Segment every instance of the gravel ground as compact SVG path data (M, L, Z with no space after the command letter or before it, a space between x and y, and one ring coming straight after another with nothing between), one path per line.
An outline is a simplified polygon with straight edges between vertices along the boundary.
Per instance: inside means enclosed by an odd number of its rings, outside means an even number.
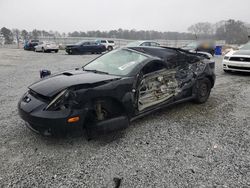
M14 49L0 49L0 106L0 187L112 187L116 187L120 182L120 187L250 187L250 74L225 74L221 68L221 58L216 58L216 70L217 78L215 86L208 101L204 104L199 105L189 102L165 109L141 119L133 122L129 128L120 132L101 136L88 142L83 134L69 135L65 138L46 138L35 134L26 128L24 122L19 118L17 110L17 103L19 99L26 90L28 85L39 79L38 71L43 68L47 68L55 72L80 66L97 56L93 55L69 56L61 52L57 54L49 54L37 53Z

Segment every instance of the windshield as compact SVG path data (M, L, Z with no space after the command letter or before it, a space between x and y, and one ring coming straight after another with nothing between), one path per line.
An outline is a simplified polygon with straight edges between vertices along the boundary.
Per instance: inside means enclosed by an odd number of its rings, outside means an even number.
M250 50L250 42L244 45L244 46L239 49L243 50Z
M96 59L85 66L84 65L84 70L88 70L104 72L114 75L127 75L139 64L143 61L147 59L147 56L145 56L137 52L132 51L127 49L117 49L119 50L114 50Z

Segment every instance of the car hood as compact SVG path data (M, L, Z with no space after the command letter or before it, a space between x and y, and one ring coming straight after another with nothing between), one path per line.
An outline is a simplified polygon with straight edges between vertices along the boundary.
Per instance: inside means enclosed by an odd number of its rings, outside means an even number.
M235 51L231 54L233 55L237 55L250 56L250 50L237 50L239 51Z
M249 57L250 55L250 50L230 50L229 52L225 54L225 56L229 56L229 57L233 56L240 57Z
M54 75L44 78L37 82L29 86L29 88L37 93L47 97L52 97L59 92L69 87L79 85L86 85L87 87L91 87L91 85L95 84L105 84L105 83L120 79L121 77L113 75L102 74L91 72L84 71L80 69L78 70L73 70L62 72L58 74Z

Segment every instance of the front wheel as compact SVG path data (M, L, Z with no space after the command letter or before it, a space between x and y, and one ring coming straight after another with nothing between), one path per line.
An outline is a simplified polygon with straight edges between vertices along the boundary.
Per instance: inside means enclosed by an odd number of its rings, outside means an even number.
M53 51L56 53L58 53L58 50Z
M194 101L197 103L205 103L209 97L210 96L211 88L211 83L209 79L208 78L204 78L200 80L198 80L197 87L197 93L196 97Z

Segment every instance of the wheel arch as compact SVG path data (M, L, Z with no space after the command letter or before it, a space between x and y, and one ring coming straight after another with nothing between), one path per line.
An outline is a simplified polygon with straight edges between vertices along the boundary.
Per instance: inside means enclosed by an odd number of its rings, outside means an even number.
M211 88L213 88L215 83L215 82L214 78L210 75L206 75L205 78L208 78L211 83Z

